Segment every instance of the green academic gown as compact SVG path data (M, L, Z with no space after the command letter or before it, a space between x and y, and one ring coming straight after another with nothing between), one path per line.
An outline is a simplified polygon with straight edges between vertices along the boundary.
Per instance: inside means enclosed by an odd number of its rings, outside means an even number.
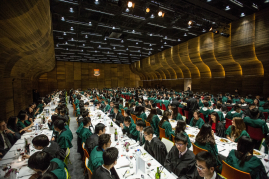
M199 118L195 125L195 126L194 126L193 122L194 118L192 118L190 122L190 126L194 127L196 127L197 126L199 129L203 126L204 122L202 118Z
M128 133L132 134L134 137L137 137L138 133L137 135L138 130L137 132L136 128L136 124L133 123L135 122L131 122L129 126L130 127L124 126L124 130Z
M235 98L231 101L234 103L236 103L240 101L240 99L236 98L238 99Z
M58 133L57 140L58 145L59 143L60 148L64 149L68 148L72 148L73 147L72 143L72 139L71 139L69 134L67 133L69 133L65 128L59 135Z
M176 118L177 122L179 120L183 120L182 116L179 112Z
M83 125L83 123L81 123L80 126L76 132L79 137L80 139L81 137L81 141L82 143L81 144L86 142L86 141L92 134L92 132L88 129L90 128L85 128Z
M227 102L228 98L224 96L222 99L222 102L223 104Z
M247 99L246 97L245 102L246 102L250 104L254 103L253 102L253 100L251 99Z
M262 144L264 148L264 153L268 154L268 148L266 143L265 140Z
M109 111L110 107L110 105L108 103L104 109L104 113L105 112Z
M160 121L159 117L156 115L155 114L152 118L151 126L152 126L154 130L154 134L159 137L159 130L158 125Z
M246 124L252 127L257 128L261 128L263 132L263 134L267 135L268 132L269 134L269 130L267 125L265 121L261 119L251 119L250 117L246 117L243 119Z
M119 104L119 110L121 111L123 109L123 105L121 104Z
M241 109L240 113L238 113L234 111L229 111L226 116L226 118L230 119L231 120L235 117L241 117L242 119L243 112Z
M164 121L162 125L162 128L165 129L165 136L168 138L170 138L168 139L172 141L172 136L171 135L175 133L172 131L172 127L170 123L171 122L165 121Z
M261 112L265 112L269 113L269 109L264 109L263 107L259 107L259 109Z
M205 111L203 108L203 106L200 110L200 114L201 112L204 116L204 117L208 119L208 115L209 115L211 111L207 108Z
M259 101L259 106L262 107L265 103L265 101Z
M144 112L137 116L137 117L142 119L144 121L146 121L144 120L148 118L147 117L145 113Z
M25 124L19 120L17 123L17 126L19 131L25 128L26 128Z
M88 167L93 173L95 169L99 166L104 164L103 157L103 149L100 149L97 145L91 152L90 157L88 163Z
M165 105L166 109L167 109L170 102L168 100L164 100L163 103Z
M57 158L55 158L50 161L53 162L54 162L58 164L58 167L50 172L54 173L57 177L59 179L65 179L67 178L65 168L67 169L67 167L65 163L59 159Z
M235 142L238 142L238 139L242 137L243 136L245 136L250 137L246 130L243 130L240 135L240 136L235 139ZM228 135L231 139L232 135L231 137L232 130L232 126L229 126L227 130L226 131L226 135Z
M39 108L38 114L42 113L43 109L44 109L44 105L41 103L36 107Z
M252 156L247 162L246 160L243 166L240 166L240 160L236 157L235 150L231 150L228 156L225 161L227 164L241 171L245 172L250 173L251 177L251 179L263 179L267 178L265 169L263 164L260 159L255 156Z

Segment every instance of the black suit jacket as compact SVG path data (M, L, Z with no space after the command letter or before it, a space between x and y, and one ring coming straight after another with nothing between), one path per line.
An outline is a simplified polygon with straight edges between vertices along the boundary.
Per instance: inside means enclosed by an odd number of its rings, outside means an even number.
M116 113L118 114L114 114L116 115L115 118L116 119L115 123L119 126L121 125L119 124L124 122L124 118L120 112Z
M99 138L97 134L94 134L92 135L87 139L85 143L85 147L88 152L89 156L91 152L94 148L94 147L98 145Z
M1 134L0 135L0 153L2 153L4 155L6 153L4 149L4 140ZM14 140L12 136L11 135L7 135L6 133L8 139L12 145L13 143L14 145Z
M243 112L245 116L247 116L253 119L254 118L256 117L254 116L252 116L250 112L250 111L249 107L248 109L244 110L244 112ZM265 117L263 113L263 112L259 111L259 119L264 119L265 121Z
M195 110L199 109L198 102L197 104L197 99L194 98L190 98L187 102L187 110L194 112Z

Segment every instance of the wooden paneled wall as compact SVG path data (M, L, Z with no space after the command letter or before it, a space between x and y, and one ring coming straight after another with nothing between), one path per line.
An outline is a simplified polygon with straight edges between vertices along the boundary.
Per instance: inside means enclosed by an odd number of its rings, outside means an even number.
M134 73L130 70L129 65L119 64L109 64L91 63L73 62L69 62L57 61L55 67L51 72L45 73L41 75L38 81L38 89L42 96L54 90L59 89L59 90L66 89L72 89L70 88L76 89L81 88L79 89L85 90L89 88L96 88L103 89L101 88L126 87L138 87L139 85L140 77ZM94 76L94 69L100 69L100 76Z
M229 33L230 37L227 38L220 35L209 32L156 54L131 64L131 70L135 73L139 75L144 87L156 87L156 85L163 86L174 89L183 90L184 84L184 79L192 79L192 90L195 92L209 92L215 94L221 92L223 93L228 92L233 93L237 87L242 95L250 94L263 94L269 97L269 17L269 8L252 15L247 16L230 24L226 28L225 32Z
M0 6L0 56L1 60L0 67L0 81L1 85L0 92L0 113L2 119L7 119L13 115L17 115L19 111L29 106L33 101L33 91L37 86L37 78L41 74L52 70L55 65L55 58L54 47L49 0L22 0L18 1L13 0L9 1L1 1Z

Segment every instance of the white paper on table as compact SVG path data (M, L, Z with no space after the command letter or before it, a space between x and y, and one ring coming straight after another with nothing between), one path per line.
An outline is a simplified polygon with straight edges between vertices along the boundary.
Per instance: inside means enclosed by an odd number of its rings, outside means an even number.
M117 161L117 165L116 163L115 168L119 168L123 167L130 166L130 161L125 157L127 156L122 156L124 157L120 157Z
M32 175L36 173L35 171L26 166L22 167L19 171L18 178L29 175Z

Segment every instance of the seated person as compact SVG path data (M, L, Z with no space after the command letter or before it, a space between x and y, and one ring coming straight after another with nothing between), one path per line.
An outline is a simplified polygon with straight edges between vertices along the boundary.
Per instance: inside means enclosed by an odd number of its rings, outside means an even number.
M98 142L98 146L95 147L92 151L90 155L89 161L88 163L88 167L93 173L97 168L97 167L102 165L104 164L103 157L103 153L106 149L110 147L111 143L111 138L109 134L103 134L99 136Z
M231 120L235 117L239 117L242 118L243 116L243 111L242 111L240 106L237 104L234 106L234 110L229 111L226 116L226 118Z
M126 135L130 138L134 138L132 139L136 140L138 136L137 135L136 125L135 124L131 122L131 118L129 117L125 117L124 120L124 124L121 123L120 125L124 134L128 134Z
M216 166L216 160L214 156L211 153L203 151L195 155L196 162L196 166L197 170L195 171L193 179L225 179L218 174L217 174L215 170Z
M211 127L211 125L206 123L207 124L204 124L197 135L195 139L195 143L194 143L196 146L206 150L211 153L212 153L214 157L215 157L217 161L217 165L220 166L221 166L221 162L218 159L218 150L217 146L215 142L214 136L214 132Z
M240 106L248 104L244 101L246 100L242 97L241 99L240 97L240 101L237 101L237 104L241 105Z
M228 129L226 131L226 135L227 139L228 139L233 142L238 142L238 139L242 137L243 136L245 136L250 137L246 130L246 127L244 122L242 118L236 117L234 117L232 121L232 125L228 127Z
M154 136L154 129L150 126L146 127L145 126L144 132L144 136L146 141L144 147L145 150L154 158L162 165L164 165L165 158L167 154L167 150L165 144L161 141L160 141L158 137Z
M141 120L138 120L136 123L137 136L137 140L135 141L139 141L139 145L141 146L144 145L145 141L144 135L144 131L143 130L146 126L145 122Z
M0 121L0 159L4 157L4 156L9 150L12 146L12 142L14 145L14 138L15 132L14 132L7 128L5 121L2 118Z
M247 108L244 112L244 116L250 117L251 118L255 118L255 116L252 116L251 111L252 109L256 108L255 104L250 104L248 110ZM262 111L259 111L259 119L265 119L265 117Z
M253 156L253 151L254 145L252 139L248 137L244 136L242 136L238 141L237 150L231 150L228 156L225 161L227 164L241 171L245 172L250 173L252 179L263 179L267 178L267 175L263 164L260 159L255 156Z
M69 121L69 117L70 116L66 115L66 110L62 109L60 111L60 116L65 119L66 123L67 122Z
M141 118L144 122L145 121L147 117L145 113L145 108L142 106L137 106L137 116L136 114L137 118Z
M110 179L114 178L111 171L116 164L117 164L117 160L119 153L117 148L113 147L106 149L103 153L103 165L98 166L94 172L93 171L92 179Z
M178 108L174 106L171 107L172 114L171 112L172 116L172 119L179 121L177 120L183 120L182 116L181 115L178 111Z
M225 120L224 116L222 112L222 107L223 107L221 103L219 103L215 106L217 106L216 109L210 111L210 113L215 112L219 115L219 121L224 121Z
M262 107L259 107L259 109L261 112L265 112L269 113L269 102L265 102Z
M151 105L150 105L148 100L144 100L144 107L149 110L151 109Z
M175 144L171 149L167 156L165 161L164 166L169 172L172 172L180 178L182 177L187 178L192 178L193 174L195 170L195 156L192 151L190 151L187 147L188 140L187 136L182 133L177 133L175 136Z
M179 120L177 123L177 125L175 129L175 134L174 135L176 135L176 134L182 132L186 137L187 135L188 141L187 147L190 148L191 146L191 142L188 135L185 131L186 127L186 122L182 120Z
M116 105L113 109L114 113L113 111L114 115L114 119L113 120L119 127L120 125L121 124L122 124L124 120L124 118L121 113L120 111L119 113L119 107L117 106Z
M129 109L125 109L124 112L124 117L130 117L132 123L134 123L134 122L131 116L131 110Z
M108 111L106 111L107 113L106 114L110 115L108 116L113 116L114 114L114 109L113 111L114 103L112 100L110 103L110 107Z
M82 122L80 126L77 130L76 132L78 136L77 141L77 152L80 153L82 158L83 158L84 154L82 146L82 144L86 142L86 141L92 134L90 130L89 131L89 126L91 126L91 118L87 117L85 117Z
M249 104L252 104L253 103L252 96L250 93L248 96L246 96L245 102Z
M164 115L159 123L159 127L163 128L165 131L165 137L166 137L170 140L172 140L172 136L171 135L175 133L172 131L172 127L169 121L168 116L171 118L171 113L169 111L165 111L165 113L169 113L168 115Z
M208 117L211 111L210 111L209 107L209 103L208 102L204 102L204 107L201 107L200 111L199 112L203 114L205 119L205 122L208 122L209 118L210 117Z
M84 118L89 117L90 117L90 113L88 111L84 111L82 114L82 118L81 116L77 121L79 127L80 126Z
M100 135L105 134L106 130L106 126L102 123L98 123L95 127L95 133L90 136L86 141L85 144L85 148L90 156L91 152L94 148L95 147L98 145L98 139Z
M64 150L60 148L60 147L57 143L53 141L49 141L48 137L46 135L42 134L37 136L32 140L33 145L36 150L41 150L45 152L49 153L52 158L57 158L63 161L64 160L66 155ZM28 158L29 160L30 156L28 155L24 155L23 158Z
M233 103L237 103L241 100L240 99L237 94L236 94L234 98L232 99Z
M219 120L219 116L217 112L212 112L211 115L211 120L209 122L210 126L211 124L212 129L217 136L222 137L226 137L225 132L226 128L225 130L225 125L221 122Z
M18 114L19 121L17 122L17 126L19 131L23 130L27 132L31 132L31 130L30 130L33 125L34 125L33 121L30 119L28 120L28 119L28 115L27 115L26 111L20 111L19 116ZM25 121L28 121L29 121L30 120L31 120L30 123L30 124Z
M10 138L11 136L11 141L12 139L11 143L12 145L16 143L17 140L21 138L21 135L25 132L25 128L19 131L17 124L18 120L19 119L15 116L11 116L8 120L7 127L5 131Z
M52 138L52 142L54 139L65 152L67 148L71 148L73 147L72 142L72 138L70 136L69 132L65 127L64 121L59 119L54 122L54 130L58 132L58 136L57 134L56 138Z
M159 136L159 130L158 125L160 121L159 117L157 116L157 112L156 108L152 108L149 115L146 120L146 121L150 123L154 130L154 134L157 136Z
M158 115L162 115L162 111L157 107L156 102L155 104L152 100L150 101L151 107L150 111L152 108L156 109L156 111Z
M198 111L194 111L193 116L193 117L190 122L190 126L194 127L198 127L199 129L203 126L204 122L202 118L200 118L200 112Z
M65 163L59 159L57 158L52 158L49 153L42 151L38 151L40 152L36 152L32 155L30 157L28 161L28 167L35 171L36 172L38 172L40 178L48 172L52 172L53 174L57 176L58 179L65 179L67 178L66 173L67 167Z

